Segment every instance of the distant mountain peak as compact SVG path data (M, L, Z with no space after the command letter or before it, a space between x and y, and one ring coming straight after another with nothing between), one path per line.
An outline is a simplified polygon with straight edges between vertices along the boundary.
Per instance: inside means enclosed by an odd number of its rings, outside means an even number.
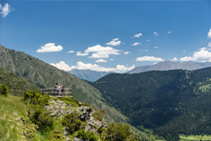
M157 70L161 71L168 70L182 69L183 70L193 70L209 67L211 67L211 62L200 63L192 61L182 62L174 62L170 60L165 60L167 61L160 62L156 64L147 66L141 66L137 67L127 73L133 74L134 73L139 73L148 71Z
M68 72L80 78L81 79L85 80L92 81L92 82L97 80L102 77L112 72L106 72L98 71L88 70L90 69L82 70L74 69Z

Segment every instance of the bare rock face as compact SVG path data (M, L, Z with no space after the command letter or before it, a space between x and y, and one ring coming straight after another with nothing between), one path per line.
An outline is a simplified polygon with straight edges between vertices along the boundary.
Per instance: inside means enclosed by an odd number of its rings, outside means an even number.
M90 114L92 111L91 107L83 107L83 106L79 108L78 111L78 112L82 112L83 113L79 115L79 119L82 121L89 120L91 116Z

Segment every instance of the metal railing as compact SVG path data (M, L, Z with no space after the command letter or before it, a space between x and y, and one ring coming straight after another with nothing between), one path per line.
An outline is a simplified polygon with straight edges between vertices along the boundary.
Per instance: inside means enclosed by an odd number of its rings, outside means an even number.
M63 90L63 88L58 91L57 88L42 88L44 89L40 89L40 92L43 94L47 94L51 96L60 97L72 96L72 88L64 88Z

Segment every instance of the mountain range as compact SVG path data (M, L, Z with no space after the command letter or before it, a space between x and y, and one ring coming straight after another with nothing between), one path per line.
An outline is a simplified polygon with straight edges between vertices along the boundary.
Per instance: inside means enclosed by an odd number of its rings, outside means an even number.
M133 74L110 74L105 76L94 82L88 82L93 86L99 90L103 95L103 97L108 105L112 106L119 110L130 119L132 125L141 130L145 128L153 129L155 133L164 137L168 140L178 140L178 135L183 134L187 135L194 134L200 135L201 134L211 134L211 103L210 105L211 97L211 67L192 71L182 70L156 71L151 71Z
M131 74L144 72L156 70L162 71L167 70L175 70L179 69L186 70L195 70L208 67L211 67L211 62L207 62L201 63L191 61L183 62L173 62L169 60L161 62L160 62L154 65L143 66L139 66L128 72L127 73ZM72 74L76 76L81 79L93 82L96 81L102 77L106 75L115 72L101 72L90 70L80 70L74 69L70 71L68 71Z
M111 72L101 72L89 70L82 70L74 69L68 72L70 72L70 73L81 79L91 81L93 82L106 75L110 73L113 73Z
M161 71L168 70L174 70L178 69L187 70L193 70L209 67L211 67L211 62L207 62L201 63L191 61L183 62L173 62L169 60L165 61L158 63L154 65L142 66L137 67L127 73L131 74L138 73L149 71L157 70Z

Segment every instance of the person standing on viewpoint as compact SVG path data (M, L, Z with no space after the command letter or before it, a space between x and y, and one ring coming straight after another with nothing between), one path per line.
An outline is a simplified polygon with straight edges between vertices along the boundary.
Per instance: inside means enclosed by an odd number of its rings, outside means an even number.
M65 89L64 91L65 87L66 86L63 86L61 91L63 96L64 96L64 93Z
M58 83L56 83L54 87L54 91L53 96L55 96L57 91Z
M60 92L60 84L58 84L57 88L58 96Z

